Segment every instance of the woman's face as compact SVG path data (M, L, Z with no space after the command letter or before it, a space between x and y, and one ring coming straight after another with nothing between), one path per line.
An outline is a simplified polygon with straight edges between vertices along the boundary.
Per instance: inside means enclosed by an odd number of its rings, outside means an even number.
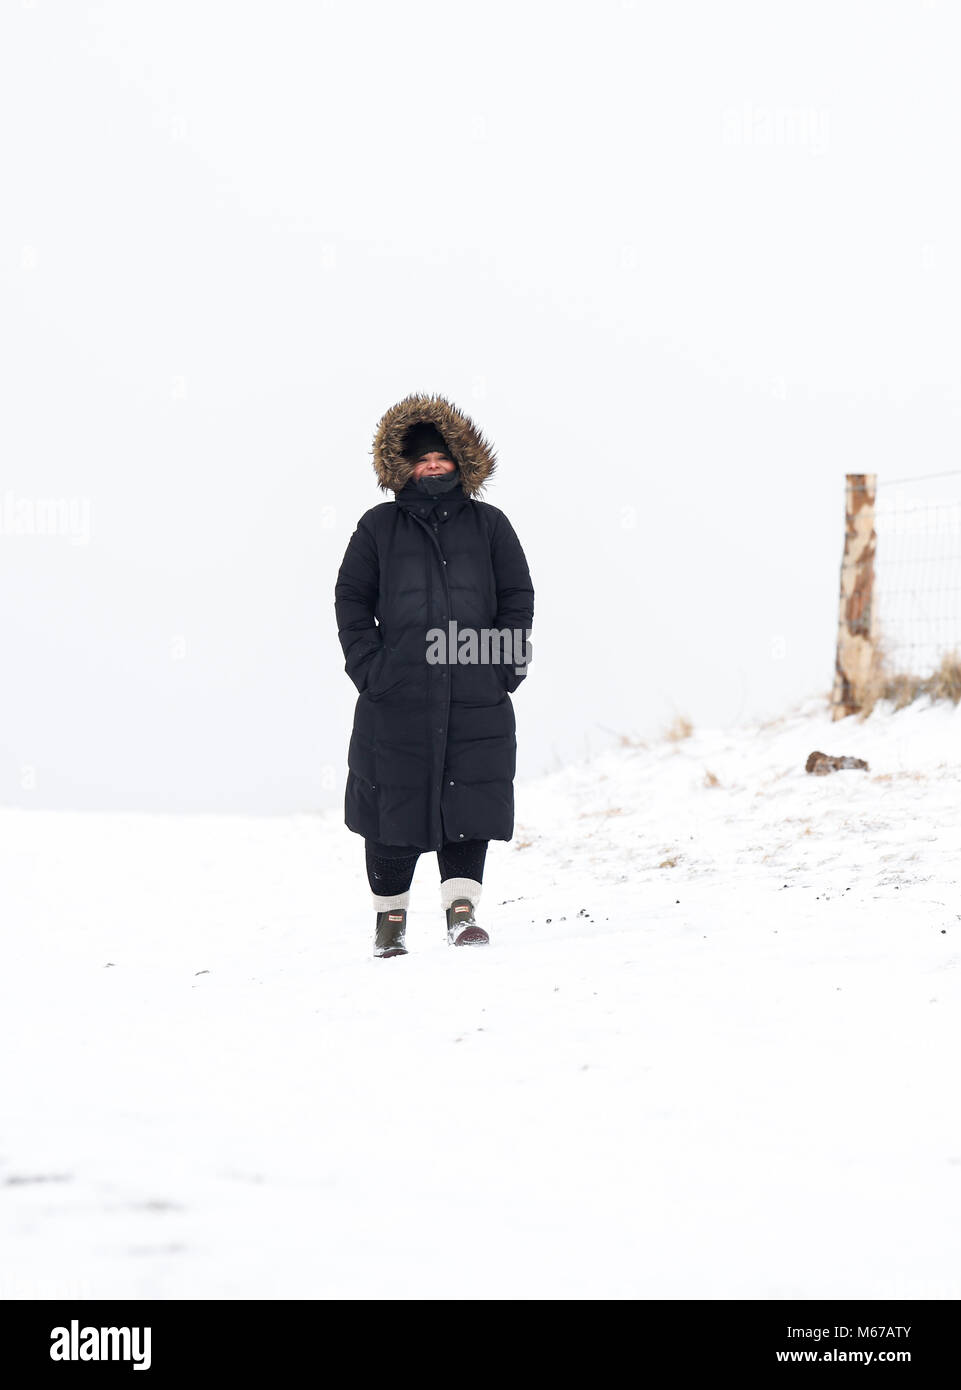
M414 470L412 475L415 480L425 476L437 476L452 472L455 466L453 462L446 454L438 452L430 452L421 455L415 464Z

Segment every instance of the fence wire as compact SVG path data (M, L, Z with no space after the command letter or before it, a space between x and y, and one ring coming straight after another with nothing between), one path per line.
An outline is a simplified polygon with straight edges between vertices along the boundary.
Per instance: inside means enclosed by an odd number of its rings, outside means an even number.
M879 477L876 493L874 587L875 627L889 673L927 677L937 669L944 657L952 653L961 654L961 495L922 500L916 485L924 481L949 477L961 478L961 469L951 472L889 482Z

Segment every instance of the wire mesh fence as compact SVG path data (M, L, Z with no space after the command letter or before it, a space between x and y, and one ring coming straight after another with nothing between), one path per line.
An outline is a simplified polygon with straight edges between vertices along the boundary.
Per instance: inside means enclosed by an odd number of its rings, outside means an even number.
M874 474L848 474L846 479L844 548L842 561L835 680L832 698L834 719L856 712L869 713L877 699L892 699L898 707L925 693L935 698L961 699L961 481L961 469L881 483ZM932 482L940 484L936 493L929 490Z
M961 469L956 472L933 477L956 480L955 487L941 483L934 495L921 497L923 479L891 484L880 477L875 505L875 554L874 597L876 641L889 675L931 676L944 658L961 649Z

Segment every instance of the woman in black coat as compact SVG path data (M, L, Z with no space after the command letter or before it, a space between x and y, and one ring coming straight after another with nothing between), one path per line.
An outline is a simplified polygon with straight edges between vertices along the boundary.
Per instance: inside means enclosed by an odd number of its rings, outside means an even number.
M475 918L488 842L513 837L516 736L511 694L527 675L534 594L525 554L506 514L476 496L496 468L496 455L472 421L441 396L410 395L386 412L376 430L372 459L380 487L395 497L364 513L350 539L335 586L335 610L346 671L359 691L348 755L345 820L349 829L364 837L367 869L376 915L375 954L382 957L405 954L406 916L415 866L422 851L437 852L450 943L486 944L489 938Z

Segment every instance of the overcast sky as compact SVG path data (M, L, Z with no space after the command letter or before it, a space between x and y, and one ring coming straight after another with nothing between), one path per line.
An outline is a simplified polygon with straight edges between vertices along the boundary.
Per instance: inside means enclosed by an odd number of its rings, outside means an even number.
M21 806L284 811L342 803L354 689L344 673L332 604L335 574L358 516L378 502L370 445L380 414L410 391L440 392L473 417L496 447L500 468L485 497L510 516L528 555L537 594L531 676L515 697L521 774L602 749L620 734L655 735L680 712L703 725L767 716L832 685L845 471L898 479L958 468L961 403L958 6L917 0L690 3L268 3L13 1L0 18L2 121L0 512L0 803ZM57 535L21 534L23 519L48 498L63 508ZM959 476L937 494L959 496Z

